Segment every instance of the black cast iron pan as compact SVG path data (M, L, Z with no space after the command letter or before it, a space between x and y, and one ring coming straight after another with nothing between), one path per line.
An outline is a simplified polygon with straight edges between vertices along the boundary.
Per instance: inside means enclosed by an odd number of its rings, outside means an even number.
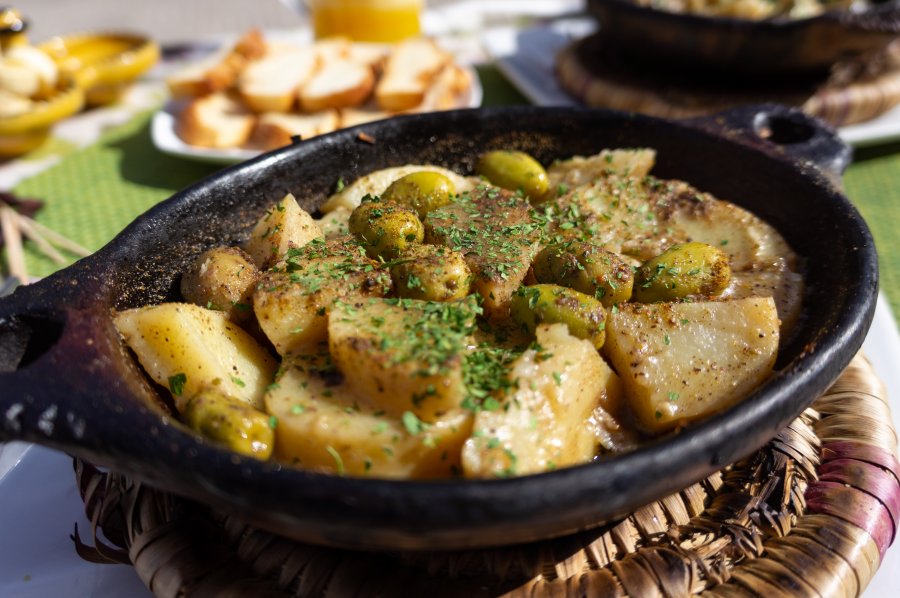
M178 193L141 216L98 253L0 301L0 439L22 439L47 445L146 481L158 487L237 513L259 526L303 541L354 548L447 549L511 544L549 537L593 526L681 488L761 446L827 388L858 350L872 318L877 288L877 257L865 222L822 171L838 176L849 160L849 151L828 128L797 111L763 105L681 124L643 116L586 109L520 107L461 111L396 118L312 139L222 171ZM521 148L544 161L628 145L658 149L658 176L684 178L702 189L747 207L777 227L808 263L805 317L795 338L782 349L776 375L745 401L716 417L628 454L582 466L509 480L408 482L343 478L242 458L199 439L171 416L112 326L110 311L175 299L180 271L206 247L242 241L259 215L289 190L311 211L332 191L339 176L347 180L379 168L413 162L435 162L468 174L478 153L488 148ZM375 139L373 144L359 139L360 131Z
M888 0L859 12L850 10L830 11L814 17L799 19L780 18L761 20L750 20L685 13L676 13L638 5L631 0L588 0L588 11L599 20L603 39L646 63L678 68L685 71L702 70L719 77L771 76L824 71L841 59L867 54L883 49L900 34L900 1Z

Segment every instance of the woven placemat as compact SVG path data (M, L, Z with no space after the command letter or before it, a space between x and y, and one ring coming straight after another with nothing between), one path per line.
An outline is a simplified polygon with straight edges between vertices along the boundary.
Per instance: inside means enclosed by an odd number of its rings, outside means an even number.
M76 460L76 476L92 526L92 547L73 536L80 556L100 563L132 563L148 588L157 596L542 596L748 596L752 595L857 596L867 586L893 539L900 514L900 467L885 389L864 357L858 355L830 390L760 451L692 486L638 510L620 522L564 538L516 547L447 553L363 553L306 545L252 528L241 521Z
M841 126L866 121L885 112L900 102L900 45L895 44L882 53L839 63L828 73L817 75L773 77L754 80L745 75L731 77L726 73L713 74L688 70L682 71L635 60L616 47L606 44L601 31L567 45L556 57L556 74L563 89L586 105L639 112L667 118L688 118L716 112L744 104L774 102L802 107L806 111L836 126Z

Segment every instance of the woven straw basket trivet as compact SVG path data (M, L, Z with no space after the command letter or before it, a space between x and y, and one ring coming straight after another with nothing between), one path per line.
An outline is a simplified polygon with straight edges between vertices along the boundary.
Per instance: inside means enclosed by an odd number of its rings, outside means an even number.
M708 596L854 596L860 594L874 574L893 538L900 513L900 467L896 454L897 440L884 387L864 357L857 356L836 383L797 419L757 453L684 490L638 510L620 522L569 537L516 547L449 553L363 553L306 545L249 527L241 521L76 460L76 476L93 529L93 547L74 537L79 555L94 562L132 563L148 588L158 596L428 596L603 596L672 597L700 594Z
M562 88L584 105L638 112L666 118L689 118L717 112L743 104L774 102L801 107L809 114L819 117L835 126L842 126L870 120L900 103L900 41L881 53L836 64L830 73L819 78L784 77L779 81L772 77L761 83L737 79L726 81L720 76L674 71L670 68L654 69L652 65L634 63L617 49L603 43L601 31L566 46L556 57L556 76Z

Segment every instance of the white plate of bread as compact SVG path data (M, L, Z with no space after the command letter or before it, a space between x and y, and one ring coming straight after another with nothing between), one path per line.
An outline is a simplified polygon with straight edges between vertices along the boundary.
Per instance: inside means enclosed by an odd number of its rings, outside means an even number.
M452 55L429 38L414 38L394 44L360 43L337 37L303 44L268 40L255 29L211 57L184 67L166 79L172 98L153 118L151 133L154 144L162 153L214 163L235 163L290 143L293 137L304 139L332 131L401 114L480 106L483 92L474 69L457 63Z

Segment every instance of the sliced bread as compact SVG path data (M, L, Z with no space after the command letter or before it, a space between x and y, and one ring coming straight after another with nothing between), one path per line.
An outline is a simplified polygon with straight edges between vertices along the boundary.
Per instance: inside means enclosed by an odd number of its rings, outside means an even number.
M296 95L301 86L309 80L318 67L320 58L306 46L287 49L280 49L249 65L240 76L238 87L241 97L249 108L257 112L268 112L272 111L287 112L292 108L296 99Z
M216 148L238 147L246 143L251 134L256 118L241 102L224 93L215 93L190 101L176 119L176 133L186 143L197 146Z
M466 104L465 100L471 92L472 84L472 78L468 71L456 64L450 62L435 77L425 94L422 103L415 109L422 112L448 110L458 108Z
M438 47L432 40L425 38L414 38L397 44L388 57L383 76L376 87L375 94L379 107L384 110L396 111L411 110L422 103L426 92L433 79L451 59L450 55Z
M349 47L346 57L348 60L369 66L378 74L382 72L386 60L391 48L389 44L366 42L353 42Z
M188 66L176 72L165 81L174 98L197 97L226 89L234 83L244 68L250 63L261 58L266 54L268 47L261 33L254 29L242 36L232 48L218 53L200 62Z
M166 79L166 83L172 96L178 98L198 97L213 92L211 82L206 76L212 71L225 59L230 51L226 50L217 53L199 62L191 64L179 70Z
M267 150L290 145L293 135L305 139L336 130L339 125L339 116L337 110L329 109L314 113L291 113L271 112L260 115L254 128L250 141L250 145L256 148Z
M313 44L312 49L318 56L322 63L328 63L347 58L349 56L353 43L350 39L345 37L337 36L318 40Z
M341 59L326 64L301 88L298 96L301 108L308 112L315 112L328 108L343 108L362 104L370 96L375 84L375 77L370 67L345 59Z

